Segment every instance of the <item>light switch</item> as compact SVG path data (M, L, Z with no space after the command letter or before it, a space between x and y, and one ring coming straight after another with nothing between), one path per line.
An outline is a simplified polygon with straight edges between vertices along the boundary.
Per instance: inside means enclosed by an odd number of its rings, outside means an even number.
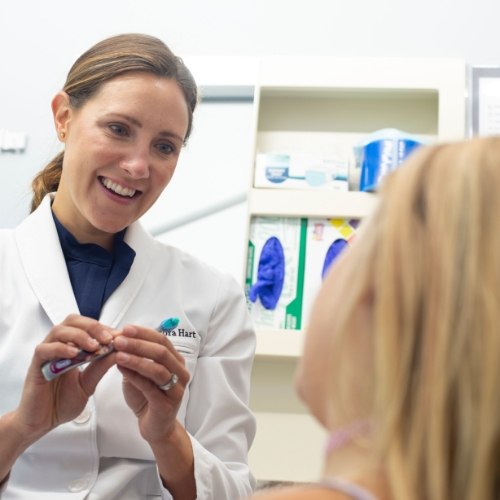
M3 129L0 129L0 152L16 152L21 153L25 151L27 142L27 137L25 133L19 132L15 132Z

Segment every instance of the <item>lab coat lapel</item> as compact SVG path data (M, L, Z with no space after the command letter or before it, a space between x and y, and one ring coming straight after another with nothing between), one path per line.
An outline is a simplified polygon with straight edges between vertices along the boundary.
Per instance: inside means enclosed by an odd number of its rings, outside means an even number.
M116 327L123 318L132 303L136 298L151 268L154 261L155 241L151 235L145 231L145 230L138 221L127 229L125 236L125 241L136 253L133 263L128 275L122 283L109 298L104 305L100 318L101 322L111 327Z
M16 228L16 239L21 260L28 279L34 292L51 321L55 324L61 323L68 314L79 312L70 281L55 225L52 216L50 207L51 197L46 196L39 207Z
M80 313L74 296L65 261L50 208L51 196L46 196L38 209L20 224L16 230L16 238L23 266L34 292L53 324L59 324L71 313ZM154 261L155 242L152 236L143 229L137 221L127 229L125 240L137 253L129 273L124 281L105 303L101 313L100 322L114 328L123 317L138 293Z

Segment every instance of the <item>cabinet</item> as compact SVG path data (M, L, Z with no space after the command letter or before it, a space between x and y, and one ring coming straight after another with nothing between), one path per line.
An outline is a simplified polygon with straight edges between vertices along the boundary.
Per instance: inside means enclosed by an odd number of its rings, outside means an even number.
M421 137L430 142L462 139L465 135L465 112L466 70L464 62L458 59L340 58L307 57L271 57L261 60L255 96L254 145L253 172L257 155L298 148L310 151L325 148L325 144L340 144L348 148L373 131L385 128L396 128ZM306 410L296 398L293 388L293 378L297 359L302 349L303 331L257 327L257 353L253 372L251 405L257 416L258 430L256 441L250 456L250 462L258 479L307 482L316 479L320 473L324 432L308 415ZM248 235L252 218L257 216L346 218L363 219L372 209L376 200L373 194L356 191L356 177L350 170L350 191L317 189L280 189L255 187L253 176L249 190L247 228Z

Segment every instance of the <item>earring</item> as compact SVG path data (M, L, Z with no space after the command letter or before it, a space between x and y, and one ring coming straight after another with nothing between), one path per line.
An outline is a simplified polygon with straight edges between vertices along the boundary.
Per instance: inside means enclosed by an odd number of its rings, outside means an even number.
M61 140L64 140L66 136L66 135L64 131L61 131L59 135Z

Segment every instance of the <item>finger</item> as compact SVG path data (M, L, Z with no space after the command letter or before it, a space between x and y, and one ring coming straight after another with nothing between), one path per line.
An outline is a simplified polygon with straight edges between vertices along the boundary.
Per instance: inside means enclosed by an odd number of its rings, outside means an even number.
M109 346L99 344L94 338L93 340L82 347L78 346L73 343L51 342L45 342L39 345L35 349L35 355L34 359L38 359L39 366L43 366L50 361L51 365L47 370L46 376L52 378L57 373L61 374L79 365L83 364L101 356L106 355L110 350Z
M158 395L160 391L160 394L168 395L174 401L180 402L184 391L182 384L177 383L168 391L161 390L158 384L151 380L140 375L135 371L119 366L117 367L124 377L124 382L131 384L136 389L140 392L137 393L150 400L150 404L155 404L159 402Z
M114 330L102 324L98 321L92 318L74 314L70 314L58 327L64 328L64 326L76 328L85 332L92 338L96 339L99 343L109 343L113 336Z
M168 367L172 365L176 365L180 363L184 366L184 357L176 355L178 354L173 347L165 344L161 338L159 342L154 342L137 338L132 338L122 335L115 338L114 343L116 350L121 351L158 362Z
M176 373L179 379L179 382L183 385L187 384L189 378L189 374L183 365L176 360L168 365L152 361L151 359L138 356L119 350L116 354L116 362L118 366L123 367L136 372L140 375L150 380L156 385L164 385L170 378L172 373Z
M155 408L163 407L166 398L159 397L157 386L148 379L142 377L135 372L118 366L118 369L121 373L123 377L123 390L127 403L137 416L141 413L141 412ZM162 416L165 417L166 415L164 411L162 411Z
M92 395L95 391L97 385L106 373L115 363L116 353L111 353L111 354L95 361L87 365L87 367L80 372L80 383L83 389L88 396Z
M96 319L80 315L74 314L69 314L63 321L59 326L67 326L77 328L86 331L92 331L94 328L99 327L100 323Z
M150 378L157 384L164 384L167 379L165 374L176 373L186 385L189 379L189 374L185 367L185 360L172 347L168 348L163 343L159 344L135 338L131 338L124 336L115 337L114 346L118 352L117 357L117 363L121 366L126 366L137 371L146 377Z
M124 352L116 352L116 362L119 367L123 367L133 371L143 377L148 379L156 385L161 385L166 383L171 377L173 373L177 373L181 383L183 384L186 382L186 378L184 374L185 370L181 365L170 367L168 368L161 364L153 362L149 359L128 354Z
M98 322L92 319L73 315L67 318L59 325L53 328L43 343L36 347L34 360L39 360L36 364L40 367L45 379L49 381L79 366L109 353L108 343L113 339L112 334ZM88 330L79 329L83 324ZM94 337L98 337L101 343Z
M84 329L90 336L94 338L102 344L106 344L112 341L115 336L120 332L117 330L110 327L99 322L94 322Z
M35 357L43 362L52 360L60 358L65 359L63 358L71 359L77 355L80 350L79 348L73 345L67 343L59 342L46 342L36 346L35 351Z
M46 342L50 342L57 341L69 344L73 344L85 350L94 351L101 345L109 344L113 338L112 330L96 321L90 318L81 317L73 318L70 325L67 319L62 323L54 327L46 338Z
M184 363L184 359L182 355L177 351L171 341L163 334L155 330L148 328L141 327L134 325L128 325L124 327L122 334L128 338L133 338L145 340L152 343L160 344L166 347L173 355L179 362Z

